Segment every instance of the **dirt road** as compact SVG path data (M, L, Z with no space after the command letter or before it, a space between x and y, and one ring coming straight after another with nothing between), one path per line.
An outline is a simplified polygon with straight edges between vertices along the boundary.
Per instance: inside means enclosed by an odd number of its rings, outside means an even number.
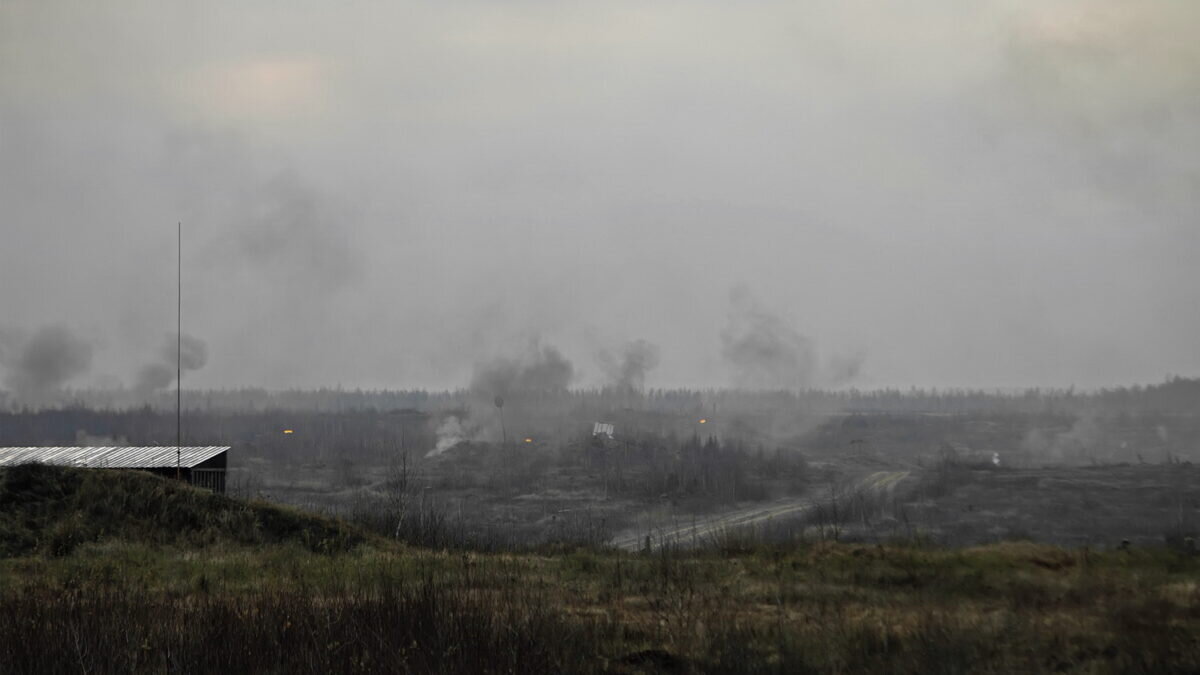
M776 518L799 516L821 505L832 502L832 497L820 498L804 497L777 501L700 517L688 518L686 523L679 519L664 521L623 532L614 537L612 544L619 549L629 551L644 550L649 536L649 548L654 549L664 546L680 546L687 547L707 543L716 534L724 530L761 524ZM909 471L880 471L868 475L849 488L838 492L840 500L857 494L885 492L910 475Z

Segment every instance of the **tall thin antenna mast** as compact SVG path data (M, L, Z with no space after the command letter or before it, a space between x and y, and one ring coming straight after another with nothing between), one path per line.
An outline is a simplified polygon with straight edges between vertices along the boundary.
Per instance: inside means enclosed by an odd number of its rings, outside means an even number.
M182 386L181 377L182 373L181 362L181 348L182 338L181 325L182 275L181 271L182 229L181 222L177 222L177 377L176 418L177 480L181 478L181 398Z

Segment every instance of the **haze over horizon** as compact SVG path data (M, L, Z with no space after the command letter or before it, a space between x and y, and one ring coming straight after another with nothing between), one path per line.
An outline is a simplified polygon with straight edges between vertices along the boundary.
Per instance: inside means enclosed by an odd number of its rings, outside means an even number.
M184 324L188 387L465 387L491 364L544 359L552 376L583 386L613 381L649 386L1089 387L1158 382L1168 375L1200 376L1200 4L1179 0L1128 3L1115 0L929 0L885 6L864 1L636 3L464 2L337 6L325 3L94 3L0 0L0 387L37 394L59 386L161 387L174 361L176 221L184 223Z

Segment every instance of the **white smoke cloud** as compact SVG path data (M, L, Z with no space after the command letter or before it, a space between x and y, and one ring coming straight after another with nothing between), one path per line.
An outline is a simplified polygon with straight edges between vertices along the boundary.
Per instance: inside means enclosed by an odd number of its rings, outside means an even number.
M447 416L439 425L435 432L436 440L435 447L425 454L425 458L434 457L442 454L452 449L469 438L469 434L457 416Z

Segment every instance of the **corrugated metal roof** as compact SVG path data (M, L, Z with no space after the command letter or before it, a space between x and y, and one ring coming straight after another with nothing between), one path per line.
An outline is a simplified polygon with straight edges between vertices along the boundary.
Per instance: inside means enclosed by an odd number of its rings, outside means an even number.
M9 466L27 463L37 463L88 468L174 468L177 464L176 446L143 446L139 447L0 447L0 466ZM193 467L230 449L228 446L179 447L179 465L184 468Z

